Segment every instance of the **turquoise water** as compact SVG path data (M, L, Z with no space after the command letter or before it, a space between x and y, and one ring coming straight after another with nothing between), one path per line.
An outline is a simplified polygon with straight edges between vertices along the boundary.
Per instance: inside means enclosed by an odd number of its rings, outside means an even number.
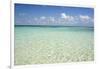
M87 27L42 27L26 26L16 26L15 29L15 45L14 50L15 48L14 61L15 65L19 65L40 64L57 63L75 62L88 61L93 61L94 59L94 32L93 28Z

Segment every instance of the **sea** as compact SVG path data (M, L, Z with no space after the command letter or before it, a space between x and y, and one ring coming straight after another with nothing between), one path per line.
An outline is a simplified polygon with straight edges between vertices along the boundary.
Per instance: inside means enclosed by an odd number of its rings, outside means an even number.
M76 27L70 26L32 26L20 25L16 25L14 29L14 64L17 65L24 65L41 64L45 64L62 63L79 62L84 62L93 61L94 59L94 27L82 27L74 26Z

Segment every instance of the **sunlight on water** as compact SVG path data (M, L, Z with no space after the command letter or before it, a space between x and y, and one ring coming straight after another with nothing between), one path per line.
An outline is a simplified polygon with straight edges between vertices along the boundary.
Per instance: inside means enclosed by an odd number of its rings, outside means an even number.
M93 61L94 59L94 37L93 39L94 34L92 33L94 33L93 28L79 27L15 27L15 56L14 54L15 58L14 61L15 65L33 64L40 64L57 63L73 62L88 61Z

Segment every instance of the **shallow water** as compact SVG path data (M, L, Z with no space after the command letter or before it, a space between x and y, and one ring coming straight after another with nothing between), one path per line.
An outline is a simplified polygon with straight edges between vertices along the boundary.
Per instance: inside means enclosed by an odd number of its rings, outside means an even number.
M24 65L28 64L26 65L33 64L40 64L57 63L74 62L89 61L93 61L94 59L94 37L93 39L94 33L93 28L81 27L36 27L24 26L26 27L22 26L16 26L15 29L15 45L14 50L15 48L14 52L15 50L14 59L14 64L17 65Z

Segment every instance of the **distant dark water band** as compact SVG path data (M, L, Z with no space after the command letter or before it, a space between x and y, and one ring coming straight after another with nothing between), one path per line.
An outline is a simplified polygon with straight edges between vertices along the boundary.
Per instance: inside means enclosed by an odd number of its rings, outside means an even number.
M93 28L95 27L85 26L58 26L46 25L13 25L16 27L78 27L89 28Z

